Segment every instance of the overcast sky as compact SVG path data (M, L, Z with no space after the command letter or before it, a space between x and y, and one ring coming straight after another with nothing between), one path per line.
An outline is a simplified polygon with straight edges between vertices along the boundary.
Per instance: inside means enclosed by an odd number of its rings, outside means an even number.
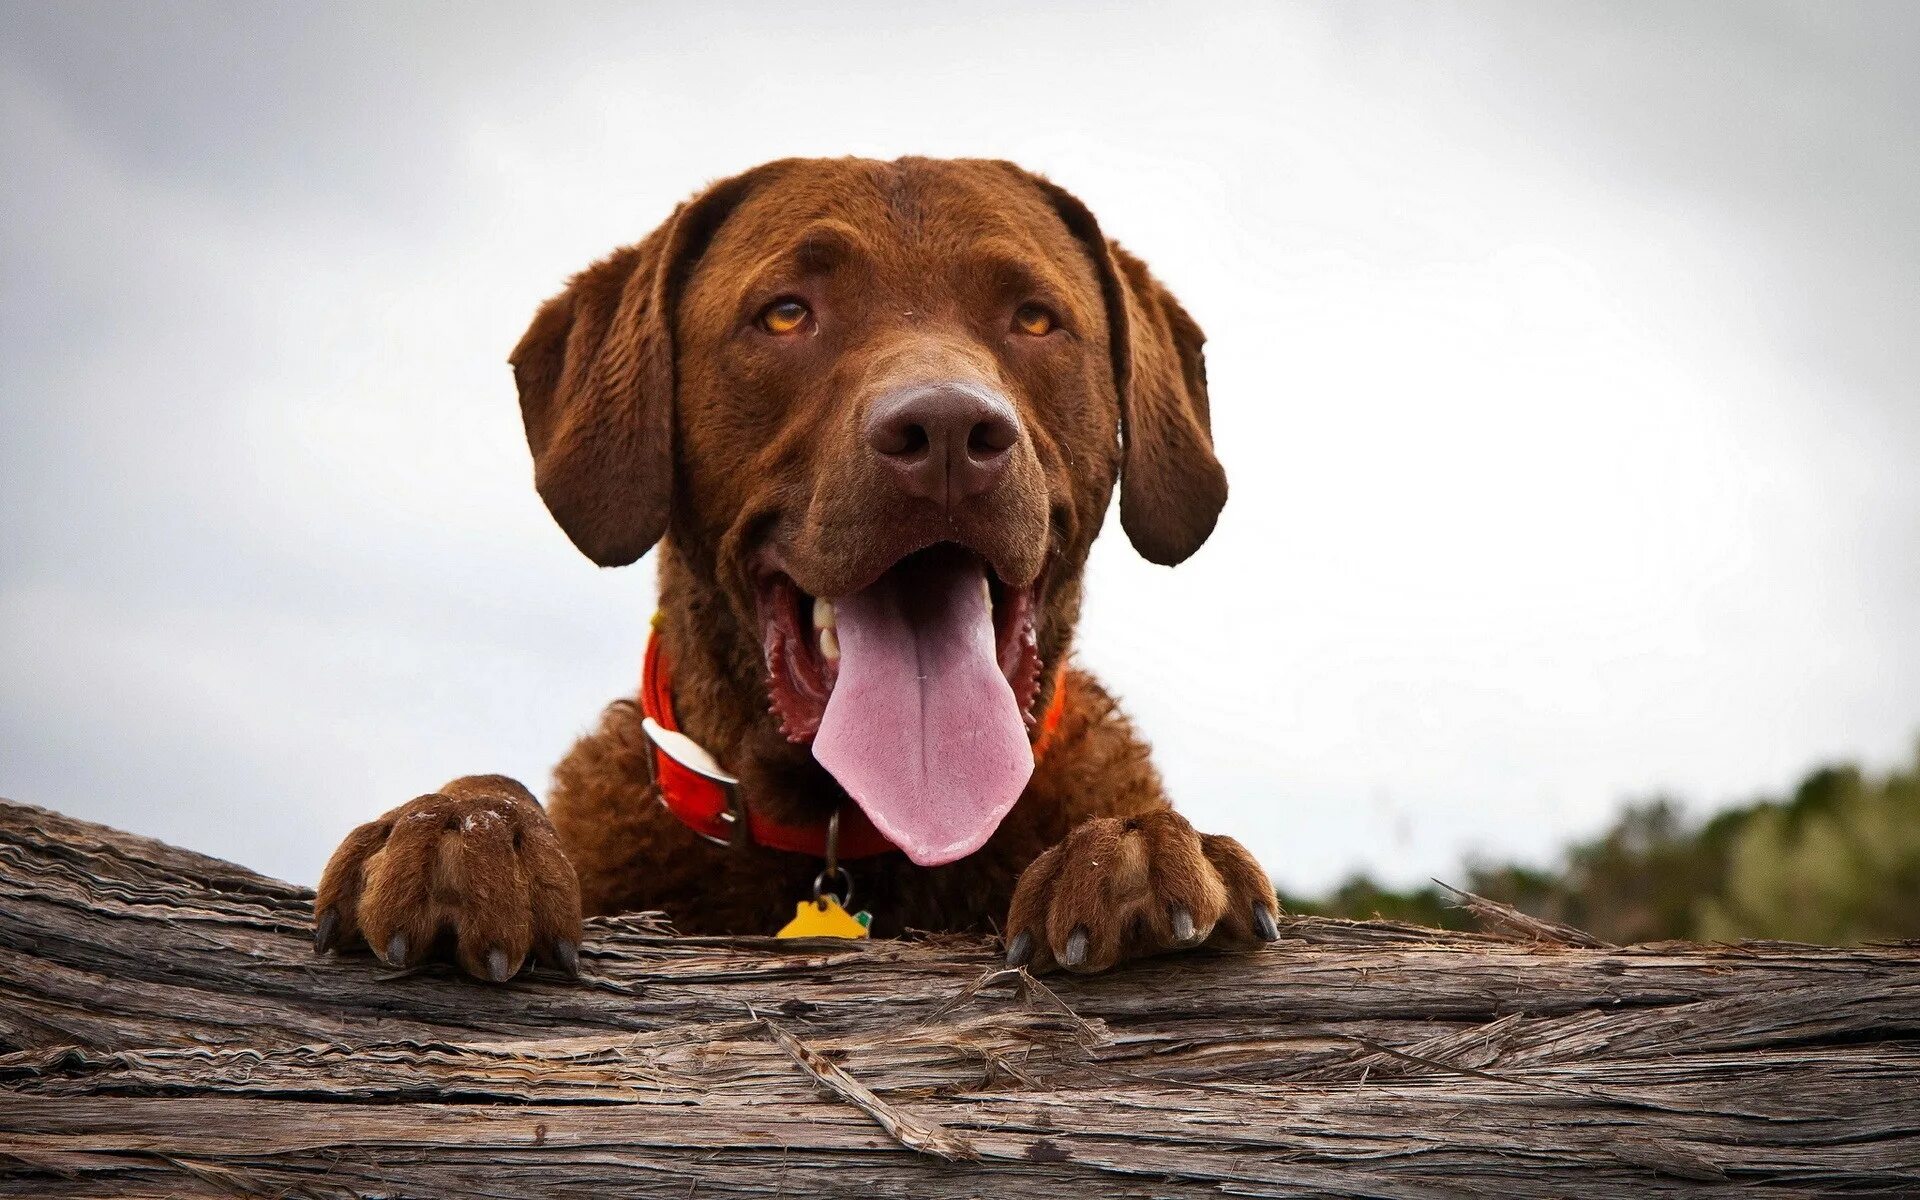
M1067 184L1171 285L1208 331L1215 431L1233 495L1210 545L1172 572L1138 561L1114 527L1096 550L1080 649L1151 736L1177 803L1204 828L1241 835L1286 888L1318 889L1361 867L1398 882L1454 877L1471 854L1545 859L1636 796L1671 791L1699 811L1788 785L1808 766L1839 757L1884 766L1907 755L1920 714L1920 6L1884 5L791 5L571 8L62 4L0 7L0 792L310 881L348 828L457 774L504 770L540 789L572 738L637 681L652 567L599 571L573 550L536 500L505 357L538 303L588 260L643 235L702 182L783 154L1010 156Z

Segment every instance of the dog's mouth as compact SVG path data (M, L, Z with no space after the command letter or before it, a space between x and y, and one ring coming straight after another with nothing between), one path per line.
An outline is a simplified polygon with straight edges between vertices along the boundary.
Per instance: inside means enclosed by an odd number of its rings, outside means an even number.
M953 626L976 616L937 603L942 584L972 583L986 594L994 658L1026 723L1031 726L1040 670L1035 623L1035 586L1011 589L975 554L953 544L940 544L906 556L853 596L856 623L861 619L862 597L914 612L916 629ZM828 598L808 595L787 574L771 570L760 578L758 600L771 712L779 719L783 735L796 744L810 744L815 738L841 671L840 606Z
M947 542L908 554L859 591L832 598L808 595L785 573L769 570L758 579L758 603L771 709L789 740L806 745L884 834L921 866L948 862L971 853L987 840L1021 793L1034 766L1029 736L1040 672L1036 632L1037 586L1007 587L978 554Z

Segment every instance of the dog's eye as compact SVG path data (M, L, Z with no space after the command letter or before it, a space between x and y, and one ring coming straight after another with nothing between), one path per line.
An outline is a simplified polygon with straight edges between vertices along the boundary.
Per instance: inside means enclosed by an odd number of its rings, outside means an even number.
M811 315L809 308L802 301L789 297L772 302L761 313L757 321L763 329L772 334L783 335L796 332L806 325Z
M1042 305L1030 302L1020 306L1014 313L1014 327L1021 332L1033 336L1043 336L1056 329L1057 321L1053 313Z

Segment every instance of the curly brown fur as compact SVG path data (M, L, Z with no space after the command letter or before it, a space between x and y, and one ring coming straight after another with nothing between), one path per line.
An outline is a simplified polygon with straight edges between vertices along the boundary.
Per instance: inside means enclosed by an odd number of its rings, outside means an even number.
M1053 184L1004 162L840 159L773 162L706 189L644 240L591 266L541 309L512 356L538 489L563 530L595 562L618 566L658 546L660 625L680 727L735 774L755 811L783 823L822 822L848 798L784 718L769 712L767 579L784 578L804 596L845 596L924 547L955 542L975 554L1005 590L1030 597L1041 682L1031 711L1044 712L1079 615L1081 571L1117 484L1123 530L1143 556L1168 565L1189 556L1210 534L1227 486L1212 451L1200 328L1138 259L1107 241L1085 205ZM371 946L396 964L447 955L478 977L504 978L530 958L572 969L582 914L661 909L686 933L768 933L784 922L822 864L801 854L706 843L657 802L637 705L617 700L557 768L548 818L522 786L495 775L458 780L352 832L328 866L316 906L319 949ZM945 866L917 866L895 853L856 863L856 905L873 910L875 932L1005 929L1011 961L1087 971L1186 944L1273 940L1274 894L1256 863L1231 838L1198 834L1171 810L1145 746L1094 678L1071 670L1060 722L1020 799L982 848ZM994 398L1012 431L991 472L930 505L865 431L887 398L930 377ZM760 335L744 322L780 293L833 318L810 342ZM1054 324L1026 340L1008 332L1023 297L1043 297Z

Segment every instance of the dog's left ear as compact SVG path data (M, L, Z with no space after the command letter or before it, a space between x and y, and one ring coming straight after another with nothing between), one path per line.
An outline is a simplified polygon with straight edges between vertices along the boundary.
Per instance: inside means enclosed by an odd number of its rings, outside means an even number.
M1075 197L1043 177L1020 171L1042 189L1072 233L1086 245L1099 272L1107 310L1113 371L1120 402L1123 453L1120 514L1122 526L1137 551L1151 562L1173 566L1193 554L1210 536L1227 496L1226 475L1213 450L1201 329L1166 288L1154 279L1143 262L1105 237L1090 211Z
M564 291L543 305L511 355L526 433L534 461L536 488L558 524L581 551L601 566L622 566L643 556L666 532L673 489L675 382L674 315L682 285L723 220L745 193L753 172L717 184L681 206L643 242L619 250L575 276Z

